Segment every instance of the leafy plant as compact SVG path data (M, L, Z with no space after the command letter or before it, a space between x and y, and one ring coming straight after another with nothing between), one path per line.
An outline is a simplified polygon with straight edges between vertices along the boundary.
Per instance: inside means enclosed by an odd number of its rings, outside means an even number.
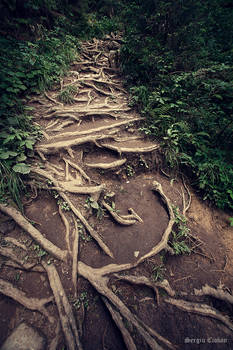
M176 224L174 229L172 232L172 238L170 242L170 243L176 255L182 255L180 254L190 253L190 249L187 244L187 240L190 229L187 226L187 220L180 212L178 207L173 207L173 209L175 217L175 224Z
M165 272L166 272L166 267L162 264L159 265L154 267L153 266L152 274L152 278L155 282L159 282L163 281Z
M73 85L70 85L62 90L58 95L58 100L66 104L70 104L74 103L74 96L76 95L77 91L77 87Z

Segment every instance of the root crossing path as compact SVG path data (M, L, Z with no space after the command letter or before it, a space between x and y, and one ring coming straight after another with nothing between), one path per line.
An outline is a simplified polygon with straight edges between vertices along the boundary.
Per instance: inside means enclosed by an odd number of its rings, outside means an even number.
M0 253L4 258L3 262L5 276L11 276L12 271L16 271L17 281L0 280L0 293L11 298L20 305L17 320L21 320L20 316L39 327L47 339L47 349L109 349L177 349L180 338L168 330L163 321L165 310L175 311L179 308L189 314L194 313L210 318L219 324L219 334L232 331L233 326L229 317L205 303L199 304L181 298L182 294L171 287L167 279L163 279L164 267L162 258L166 255L174 256L176 252L171 241L177 219L175 205L185 214L191 203L190 193L186 185L182 187L179 198L171 199L157 174L159 145L142 134L139 129L143 118L129 105L129 96L124 88L117 64L121 39L119 35L112 34L102 39L83 43L80 55L65 78L60 82L60 86L40 97L32 99L31 104L35 109L36 121L43 129L43 137L35 147L36 154L32 163L32 170L27 184L32 193L24 202L24 215L11 206L0 204L0 209L6 221L12 219L17 225L5 239L6 245L0 245ZM212 294L220 296L222 300L232 303L232 296L223 290L211 288ZM149 309L142 308L142 303L147 305ZM195 244L201 243L193 238ZM159 317L155 317L156 309ZM174 324L171 316L170 324Z

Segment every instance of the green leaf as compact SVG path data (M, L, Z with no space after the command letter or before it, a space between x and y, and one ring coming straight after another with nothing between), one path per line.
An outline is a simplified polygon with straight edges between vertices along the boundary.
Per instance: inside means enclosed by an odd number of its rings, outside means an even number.
M30 166L28 164L22 163L18 163L13 167L13 171L15 171L17 173L26 174L30 173Z
M21 162L26 160L27 157L26 156L23 152L22 154L18 155L17 160L17 161Z

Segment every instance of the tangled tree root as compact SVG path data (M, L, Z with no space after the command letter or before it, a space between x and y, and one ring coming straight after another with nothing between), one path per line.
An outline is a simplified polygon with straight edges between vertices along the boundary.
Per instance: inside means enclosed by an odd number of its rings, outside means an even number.
M104 302L111 315L113 320L116 324L120 331L124 340L124 342L128 350L137 350L136 346L129 332L125 327L123 321L123 320L119 312L115 310L114 309L105 297L101 297Z
M127 159L126 158L122 158L124 159L117 160L110 163L88 163L85 165L91 168L102 169L110 169L118 167L126 163Z
M125 226L131 225L136 223L136 221L143 222L143 221L136 213L132 208L129 208L128 211L132 214L128 215L120 215L108 204L103 200L102 203L103 206L107 209L110 214L116 221L118 223L122 225L127 225Z
M67 203L74 214L81 222L85 227L90 234L97 242L104 252L112 258L113 258L113 254L109 248L107 246L102 240L98 234L89 224L80 212L73 204L66 194L60 191L58 191L59 194L63 199ZM55 179L52 176L42 169L32 168L32 172L33 172L46 178L53 182L55 186L59 188L59 182Z
M209 296L222 300L231 304L233 304L233 297L229 292L225 292L222 288L222 286L220 286L216 289L211 287L207 284L200 289L201 290L195 289L194 290L194 294L198 296Z
M162 349L162 347L155 341L154 336L171 349L176 349L168 340L161 336L156 332L146 325L133 314L131 312L125 305L107 286L109 279L105 276L108 271L123 269L132 264L118 265L108 265L108 267L104 267L99 269L95 269L79 261L78 266L78 273L83 277L88 280L91 284L101 295L105 297L118 309L122 316L136 328L138 332L143 338L146 342L153 350Z
M62 137L67 138L76 136L92 134L100 132L106 130L119 127L123 125L126 125L133 122L142 120L142 118L138 117L137 118L133 118L118 122L113 123L95 128L91 128L86 130L78 131L80 130L70 132L66 132L53 136L49 136L49 139L55 140ZM54 128L52 131L56 131Z
M161 289L165 290L168 295L174 297L176 293L170 286L169 282L166 280L161 281L163 282L152 282L147 278L144 276L139 276L141 277L136 276L124 275L115 274L115 275L119 280L123 280L133 284L144 285L153 289L157 295L157 288L161 288Z
M13 299L25 307L31 310L36 311L37 311L43 314L48 318L50 322L54 322L54 319L48 313L45 307L46 304L50 303L53 299L53 297L39 299L35 298L28 298L24 292L16 288L10 283L1 279L0 280L0 293L1 293Z
M7 261L4 261L3 263L4 265L13 267L18 269L22 269L28 271L28 270L38 272L42 272L40 266L37 266L37 263L30 263L23 261L18 257L16 255L13 249L6 247L0 247L0 255L1 255L11 260Z
M228 317L222 315L219 311L212 307L206 304L203 304L191 302L183 300L173 299L174 298L169 298L164 301L175 306L181 309L182 310L201 315L216 319L220 321L233 331L233 324L228 318Z
M63 261L66 261L68 252L60 249L47 239L34 227L29 223L19 211L14 208L7 205L7 206L4 205L0 203L0 211L1 211L11 217L20 226L37 242L48 252L55 257Z
M50 286L53 292L58 310L61 323L64 335L66 339L66 342L69 350L75 350L79 349L81 350L83 349L80 341L78 332L75 319L73 313L73 312L68 300L62 285L58 274L56 269L54 265L48 265L43 261L42 264L48 275Z
M108 144L102 143L101 146L111 150L117 151L119 154L126 153L144 153L151 152L159 148L159 146L158 145L154 145L145 147L122 147L110 144Z

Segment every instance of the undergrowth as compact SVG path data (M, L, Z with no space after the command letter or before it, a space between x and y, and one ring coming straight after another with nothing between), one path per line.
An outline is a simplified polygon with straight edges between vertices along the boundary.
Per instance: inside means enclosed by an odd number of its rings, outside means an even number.
M121 56L122 68L131 92L130 104L136 106L145 117L146 121L142 129L147 134L160 141L164 151L167 165L174 168L178 171L185 171L204 198L211 200L220 208L233 208L233 108L232 60L233 56L232 45L233 12L229 11L232 6L228 1L182 2L149 1L145 3L133 0L123 4L122 12L125 24L125 40L121 50Z

